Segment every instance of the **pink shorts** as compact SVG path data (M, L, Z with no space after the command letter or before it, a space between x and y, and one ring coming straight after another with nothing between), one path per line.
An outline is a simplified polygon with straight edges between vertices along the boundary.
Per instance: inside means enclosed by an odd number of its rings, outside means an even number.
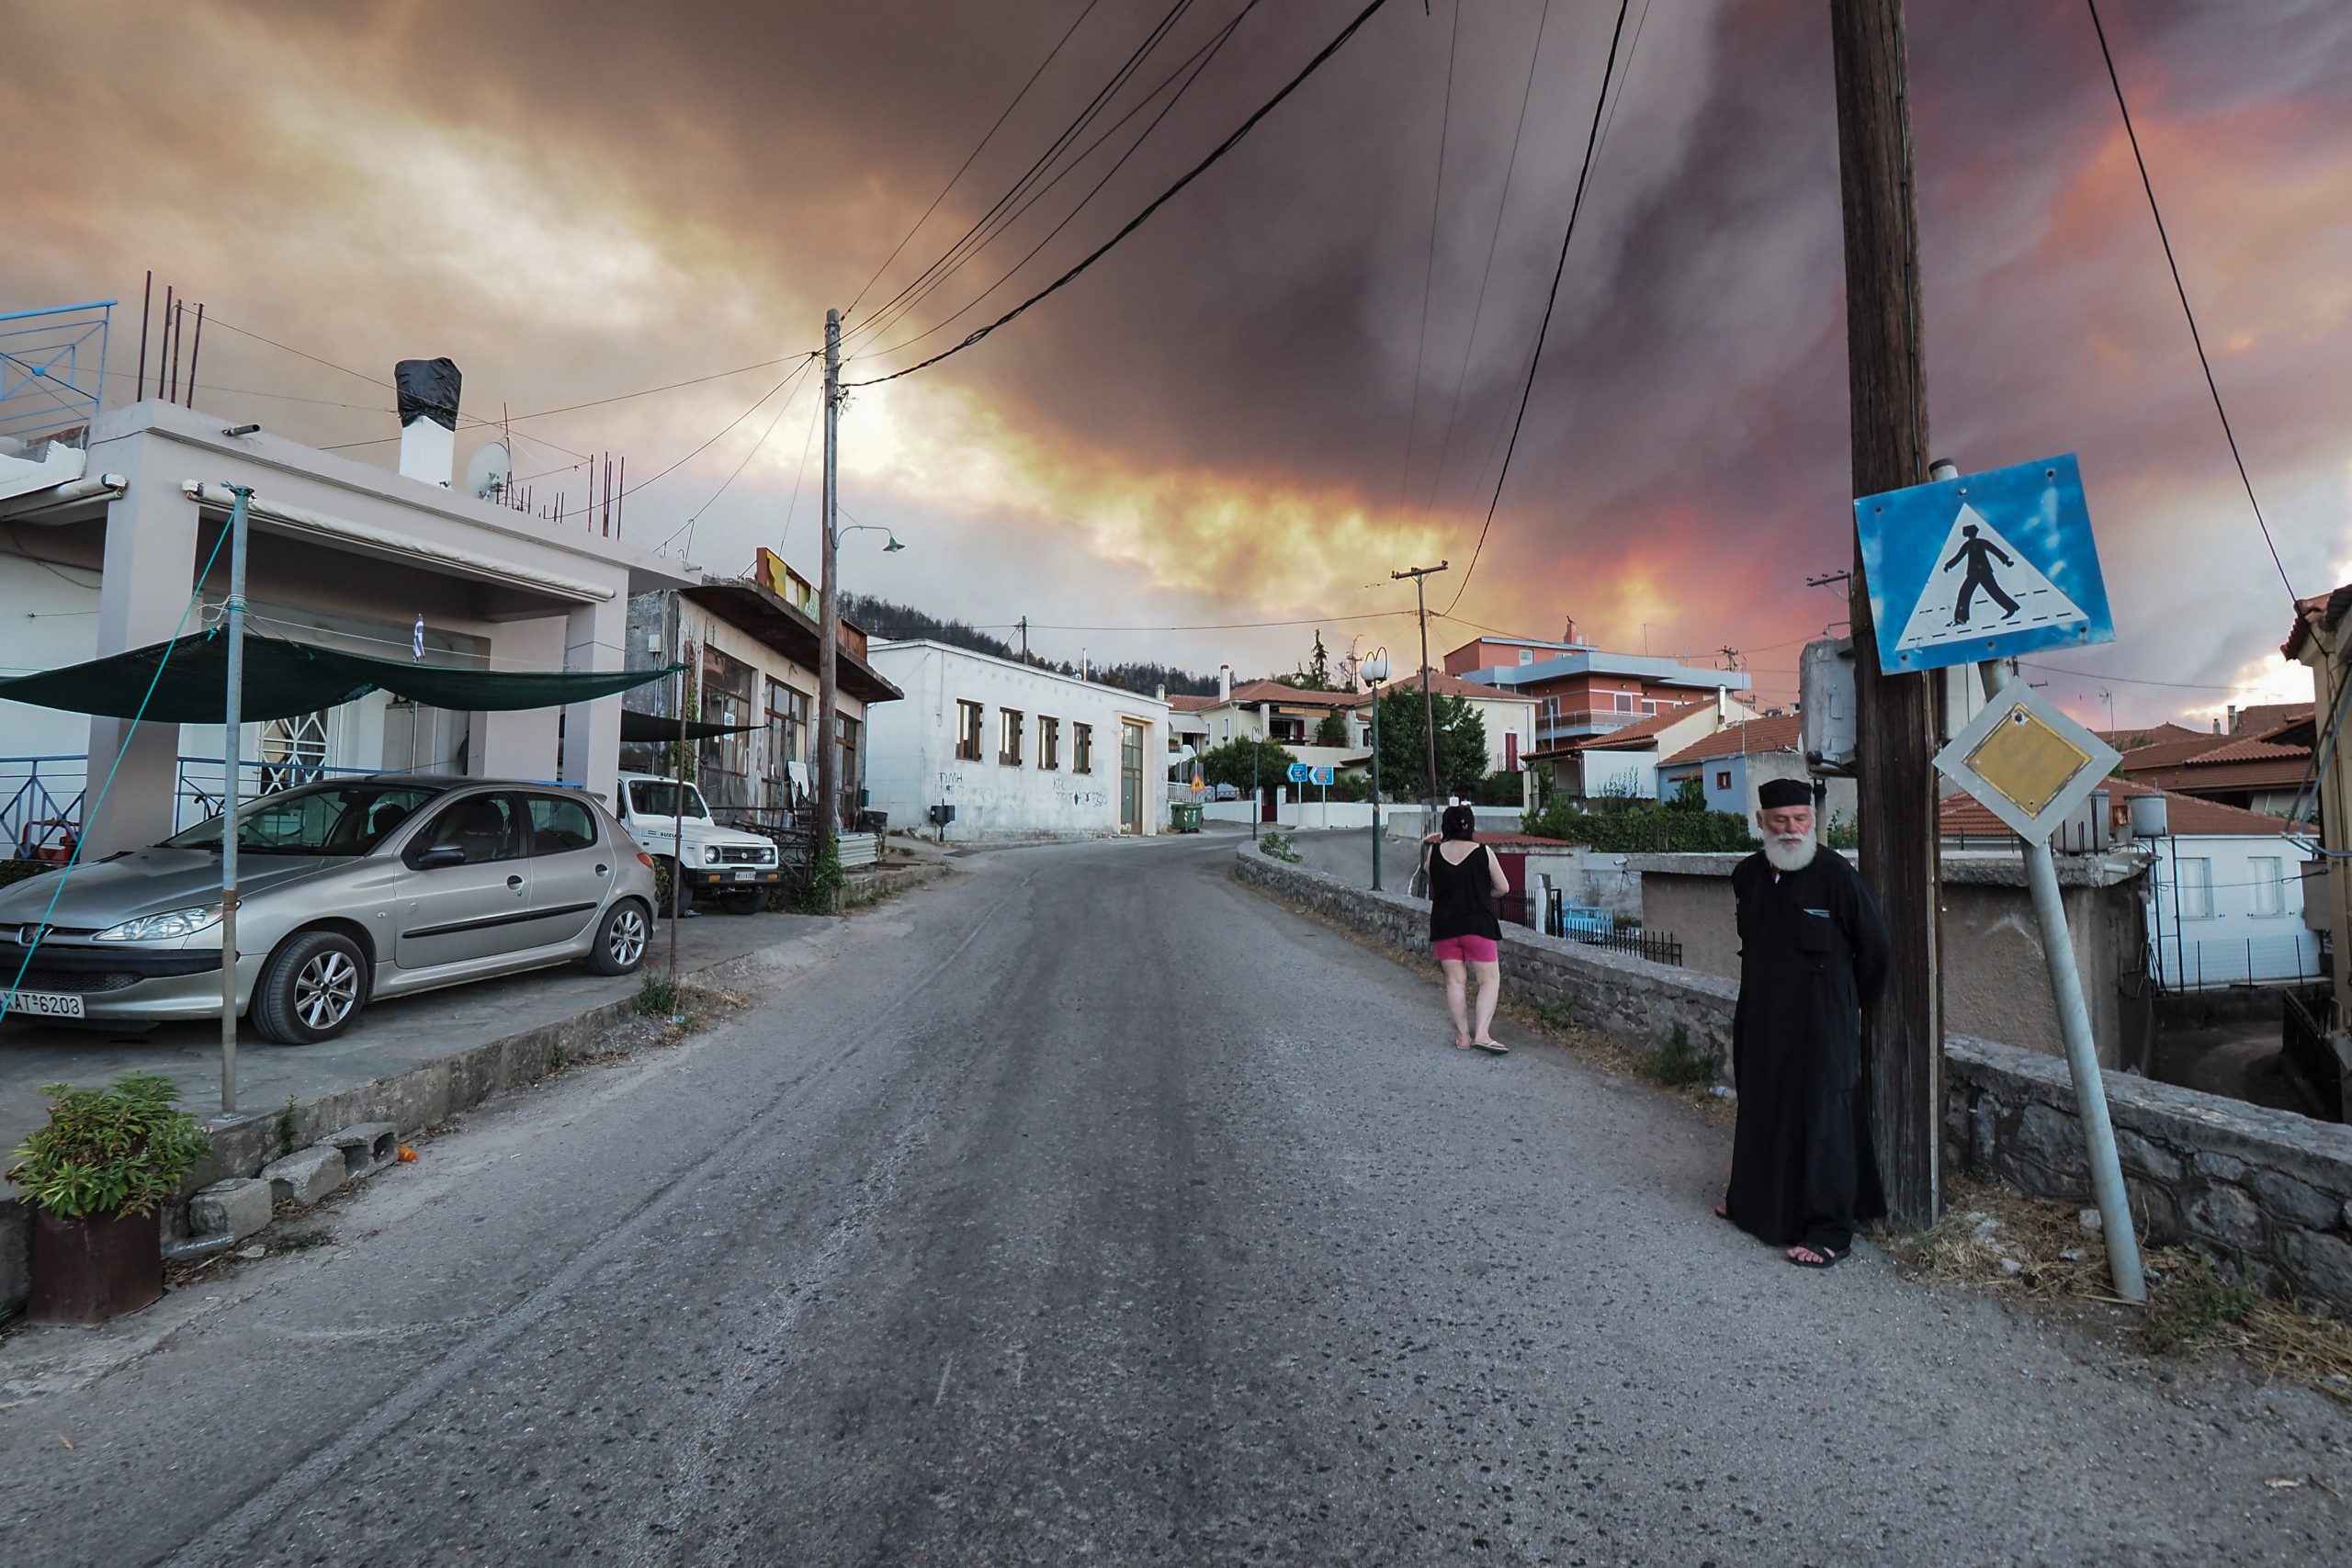
M1433 955L1440 960L1493 964L1498 962L1498 944L1495 940L1474 934L1467 934L1436 941L1432 942Z

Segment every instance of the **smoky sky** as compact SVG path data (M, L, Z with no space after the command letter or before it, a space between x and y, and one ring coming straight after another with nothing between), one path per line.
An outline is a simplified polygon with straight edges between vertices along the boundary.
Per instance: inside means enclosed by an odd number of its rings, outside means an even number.
M0 258L0 309L107 293L132 299L151 265L248 329L365 371L408 353L448 352L467 367L473 412L546 408L808 349L827 305L847 306L853 381L906 365L1024 298L1112 232L1293 74L1361 6L1352 0L1261 0L1129 158L1035 258L1012 271L1168 100L1166 93L900 321L869 330L875 310L979 218L1171 8L1175 18L1097 132L1245 10L1244 0L1057 0L1018 4L202 4L173 8L0 0L0 29L56 59L47 107L0 108L21 152L0 177L23 241ZM1076 283L975 348L907 380L855 393L843 423L845 502L913 547L845 569L854 583L978 622L1137 627L1329 615L1328 641L1410 635L1389 570L1445 557L1440 604L1461 584L1535 340L1618 8L1594 0L1396 0L1226 159ZM1566 615L1617 648L1741 651L1768 694L1787 695L1798 642L1841 618L1839 601L1804 580L1847 564L1850 527L1838 157L1826 6L1804 0L1634 0L1600 142L1508 487L1458 615L1476 624L1555 636ZM2064 0L1914 3L1908 19L1932 445L1971 469L2079 451L2124 638L2062 662L2178 688L2061 676L2052 692L2078 705L2107 688L2128 717L2214 705L2260 675L2288 608L2215 420L2083 6ZM2112 0L2102 9L2219 382L2298 592L2321 592L2351 569L2352 9L2325 0ZM697 513L696 558L728 570L759 541L809 542L806 400L759 413L629 504L653 540ZM527 425L576 452L626 446L635 479L684 455L763 389L757 375ZM209 383L321 399L266 406L276 426L325 444L385 434L369 386L226 333L208 339ZM1046 649L1268 668L1304 649L1306 629L1042 634ZM867 279L1080 14L1077 31L890 268Z

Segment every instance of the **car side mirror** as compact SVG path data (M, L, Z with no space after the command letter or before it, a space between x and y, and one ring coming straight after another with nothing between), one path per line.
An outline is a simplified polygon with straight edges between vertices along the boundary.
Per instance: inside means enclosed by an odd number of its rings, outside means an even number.
M462 847L455 845L440 845L425 849L416 855L412 863L415 869L425 870L457 866L466 863L466 852Z

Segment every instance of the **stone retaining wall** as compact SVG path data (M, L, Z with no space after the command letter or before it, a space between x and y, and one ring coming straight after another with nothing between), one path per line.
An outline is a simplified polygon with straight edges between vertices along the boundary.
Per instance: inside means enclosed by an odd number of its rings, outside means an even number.
M2352 1312L2352 1129L2114 1072L2105 1082L2133 1211L2154 1243L2190 1243L2265 1287ZM1951 1035L1945 1053L1949 1157L2031 1195L2088 1204L2087 1158L2064 1060L1987 1041ZM1726 1077L1735 985L1729 980L1593 949L1506 926L1500 950L1505 985L1512 994L1566 1008L1578 1023L1659 1045L1680 1033L1690 1045L1710 1053ZM1406 956L1427 955L1427 902L1377 893L1243 849L1236 855L1238 878L1272 897L1353 929Z
M1728 1074L1731 1027L1737 986L1726 979L1538 934L1526 929L1505 924L1500 946L1503 981L1510 995L1566 1010L1579 1025L1662 1046L1680 1036L1690 1048L1712 1055L1720 1077ZM1285 903L1353 929L1407 956L1428 957L1428 901L1389 893L1374 893L1327 874L1277 862L1246 847L1237 852L1237 873L1244 882Z
M2132 1210L2148 1239L2159 1244L2185 1242L2229 1264L2251 1282L2352 1310L2352 1128L2112 1072L2104 1081ZM1950 1145L1974 1168L2034 1195L2088 1204L2092 1190L2071 1078L2064 1061L1988 1042L1951 1035L1946 1043L1947 1122Z

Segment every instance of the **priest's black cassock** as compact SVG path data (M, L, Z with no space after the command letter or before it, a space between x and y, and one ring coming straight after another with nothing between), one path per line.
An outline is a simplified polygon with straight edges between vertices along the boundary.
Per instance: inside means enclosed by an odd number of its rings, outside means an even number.
M1821 847L1803 869L1778 872L1761 851L1745 859L1732 874L1743 960L1732 1047L1738 1099L1732 1170L1726 1196L1727 1217L1765 1242L1846 1252L1856 1223L1882 1216L1885 1209L1869 1137L1867 1109L1860 1092L1860 1002L1883 981L1890 949L1882 913L1857 871L1839 854Z

